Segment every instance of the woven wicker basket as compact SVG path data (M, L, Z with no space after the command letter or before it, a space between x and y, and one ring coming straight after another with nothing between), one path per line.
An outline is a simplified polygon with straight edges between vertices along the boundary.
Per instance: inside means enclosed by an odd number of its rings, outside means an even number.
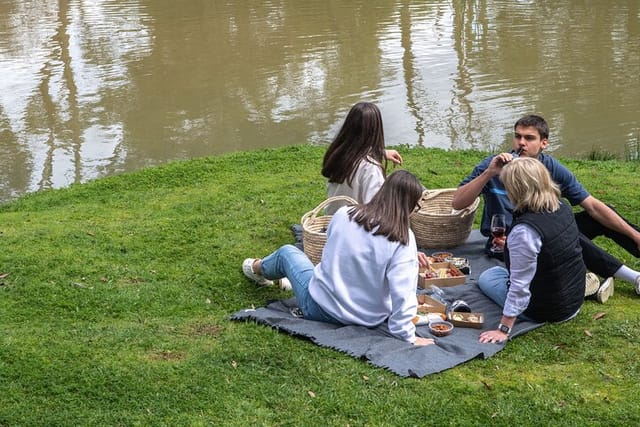
M418 248L433 248L442 249L455 247L464 243L470 234L480 199L478 198L468 207L459 211L454 211L452 207L452 200L455 188L427 190L423 193L421 204L422 208L413 214L410 219L411 227L416 237Z
M332 215L324 215L318 216L318 213L323 212L324 208L333 202L342 201L348 204L357 204L355 200L346 196L335 196L327 199L321 203L314 209L304 214L301 219L301 223L303 232L303 243L304 253L307 255L314 265L319 263L321 258L323 249L327 238L326 229L331 221Z

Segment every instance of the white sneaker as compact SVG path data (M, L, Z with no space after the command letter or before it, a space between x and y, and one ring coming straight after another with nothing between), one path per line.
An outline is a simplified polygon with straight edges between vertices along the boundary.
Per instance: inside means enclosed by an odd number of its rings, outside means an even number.
M636 277L635 282L635 288L636 294L640 295L640 275Z
M243 261L242 270L245 276L253 281L260 286L268 286L273 285L273 281L267 279L263 276L254 272L253 269L253 265L256 259L248 258Z
M597 275L591 272L586 274L585 289L584 297L590 296L596 294L600 285L600 281Z
M596 295L597 301L603 304L608 300L608 298L614 294L614 278L610 277L603 281L598 290Z
M292 286L288 278L284 277L276 281L276 282L280 288L281 289L285 291L290 291L292 290Z

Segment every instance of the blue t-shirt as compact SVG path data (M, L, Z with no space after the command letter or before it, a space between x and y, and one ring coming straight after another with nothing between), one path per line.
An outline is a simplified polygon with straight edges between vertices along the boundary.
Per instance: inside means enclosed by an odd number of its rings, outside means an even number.
M500 181L499 176L495 176L486 184L481 193L484 201L484 206L481 221L481 233L486 236L490 236L490 224L492 215L497 214L505 214L508 230L511 226L512 218L513 206L507 196L503 183ZM583 201L590 195L587 191L577 179L574 174L552 157L543 153L539 153L538 160L543 163L550 173L552 178L560 188L562 197L568 200L570 204L574 206L579 204ZM491 155L481 161L467 177L461 182L459 186L465 185L483 173L488 167L495 155Z

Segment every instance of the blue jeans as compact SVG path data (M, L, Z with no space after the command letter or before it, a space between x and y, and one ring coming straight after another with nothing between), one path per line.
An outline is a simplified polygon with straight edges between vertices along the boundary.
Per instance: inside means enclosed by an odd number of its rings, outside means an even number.
M481 273L478 279L478 286L483 293L501 307L504 307L509 289L507 285L509 278L509 271L505 268L500 266L496 266L488 269ZM523 314L522 314L517 317L522 320L532 320Z
M326 322L341 325L343 324L337 320L323 310L313 299L308 290L308 286L313 274L314 266L307 256L299 249L292 245L284 245L276 251L262 259L261 268L263 276L271 280L287 277L290 281L297 300L305 319Z

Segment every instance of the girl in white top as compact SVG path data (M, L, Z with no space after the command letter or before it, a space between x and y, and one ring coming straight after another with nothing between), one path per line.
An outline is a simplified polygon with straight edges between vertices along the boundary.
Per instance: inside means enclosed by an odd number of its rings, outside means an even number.
M327 230L327 240L320 263L315 267L302 251L291 245L286 245L263 259L247 259L243 264L243 270L246 276L258 283L268 279L289 278L305 319L329 322L341 325L359 325L367 327L375 327L386 322L391 333L400 340L419 345L433 344L433 340L417 337L412 319L417 315L417 303L416 292L419 264L428 265L423 253L418 254L415 238L409 226L409 216L418 206L422 193L422 186L417 178L407 171L402 170L392 173L369 203L343 207L334 214Z
M386 164L389 160L396 164L402 164L402 158L396 150L385 150L382 116L377 106L369 102L358 102L351 108L338 134L328 148L323 160L322 175L328 179L327 188L327 197L348 196L360 203L368 203L381 187L385 179ZM332 214L342 205L335 203L325 208L325 214Z

